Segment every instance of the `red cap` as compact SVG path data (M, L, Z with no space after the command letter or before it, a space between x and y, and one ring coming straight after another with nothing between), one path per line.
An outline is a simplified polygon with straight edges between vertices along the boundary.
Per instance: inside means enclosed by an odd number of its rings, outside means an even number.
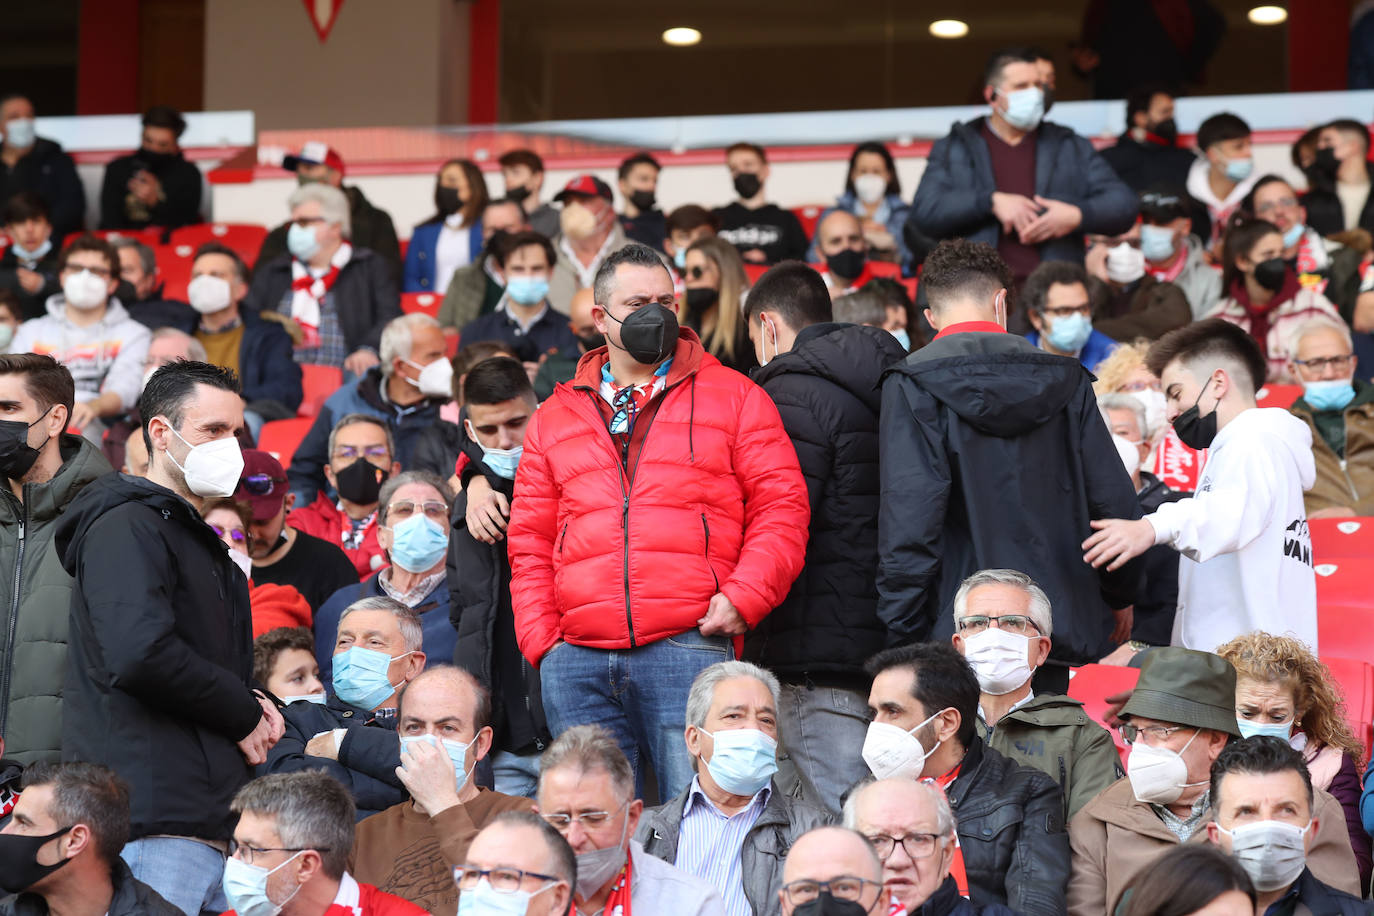
M345 168L342 158L338 152L321 141L309 141L302 145L301 153L294 155L287 154L283 159L282 168L295 172L300 164L323 164L336 171L343 177Z
M286 474L278 461L269 452L253 449L243 449L244 468L234 498L246 502L251 506L253 521L258 522L268 521L278 513L289 490Z
M573 178L553 199L558 202L562 202L570 193L589 197L600 196L613 203L613 195L609 186L604 182L590 174L582 174Z

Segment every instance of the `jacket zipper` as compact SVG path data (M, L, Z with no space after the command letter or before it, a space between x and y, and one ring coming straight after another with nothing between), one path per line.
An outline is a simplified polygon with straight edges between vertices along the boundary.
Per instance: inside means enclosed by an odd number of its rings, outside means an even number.
M559 537L557 552L561 555L562 554L568 526L568 523L565 522Z
M711 564L709 551L710 539L709 527L705 513L701 512L701 517L705 538L705 544L704 553L707 566L712 576L715 588L714 593L719 593L720 590L718 578Z
M20 522L17 530L18 540L15 558L15 568L9 613L5 662L2 681L0 679L0 735L4 735L7 723L15 642L17 635L17 620L22 584L22 566L25 554L28 499L30 495L28 485L24 485L21 492L24 498L20 508Z
M1351 496L1353 500L1358 501L1360 497L1353 483L1353 481L1349 476L1347 466L1347 460L1342 457L1339 461L1339 465L1348 487Z

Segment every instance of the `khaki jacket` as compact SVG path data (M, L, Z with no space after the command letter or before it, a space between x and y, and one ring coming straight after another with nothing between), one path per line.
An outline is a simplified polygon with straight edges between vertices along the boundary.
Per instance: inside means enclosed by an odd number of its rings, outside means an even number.
M1335 506L1350 506L1360 516L1374 515L1374 402L1350 404L1344 411L1346 438L1344 463L1326 443L1315 424L1310 407L1301 398L1289 411L1304 422L1312 433L1312 448L1316 471L1316 483L1303 495L1307 514Z
M1112 912L1124 890L1133 882L1139 871L1179 841L1147 804L1135 800L1128 778L1122 778L1089 803L1069 823L1072 867L1067 894L1068 916L1104 916ZM1339 890L1360 895L1358 871L1341 805L1330 794L1317 788L1314 815L1320 823L1306 864L1319 881ZM1206 829L1201 826L1188 842L1199 843L1208 841Z

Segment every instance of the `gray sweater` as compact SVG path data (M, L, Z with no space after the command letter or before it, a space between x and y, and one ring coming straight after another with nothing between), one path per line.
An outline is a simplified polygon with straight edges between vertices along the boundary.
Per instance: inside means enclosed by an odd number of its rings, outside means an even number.
M150 331L132 318L116 297L110 297L102 318L89 325L78 325L69 320L64 295L58 294L48 298L46 305L47 315L24 322L17 330L9 348L10 353L33 353L49 355L63 364L73 375L77 403L89 401L108 391L118 395L125 410L133 409L141 392L145 358L151 338Z

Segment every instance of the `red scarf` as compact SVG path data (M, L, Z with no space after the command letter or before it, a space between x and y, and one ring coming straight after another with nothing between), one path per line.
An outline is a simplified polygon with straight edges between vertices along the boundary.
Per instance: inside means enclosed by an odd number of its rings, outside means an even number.
M1182 245L1176 254L1172 265L1163 269L1151 267L1149 271L1156 280L1162 282L1174 282L1181 273L1188 262L1188 249Z
M953 856L949 875L955 879L960 896L966 899L970 896L968 879L961 847L956 833L954 837ZM931 780L943 793L960 774L962 762L946 773Z
M625 865L617 877L610 893L601 912L601 916L631 916L632 856L627 852Z
M339 263L331 262L329 269L322 277L316 278L310 274L308 266L301 262L294 262L305 274L293 278L291 286L294 299L303 294L315 300L317 304L322 302L342 271ZM294 314L296 310L292 310L303 335L300 347L311 348L320 346L319 323L319 307L312 306L313 316ZM310 322L310 317L314 317L314 322ZM292 273L301 273L298 269Z

